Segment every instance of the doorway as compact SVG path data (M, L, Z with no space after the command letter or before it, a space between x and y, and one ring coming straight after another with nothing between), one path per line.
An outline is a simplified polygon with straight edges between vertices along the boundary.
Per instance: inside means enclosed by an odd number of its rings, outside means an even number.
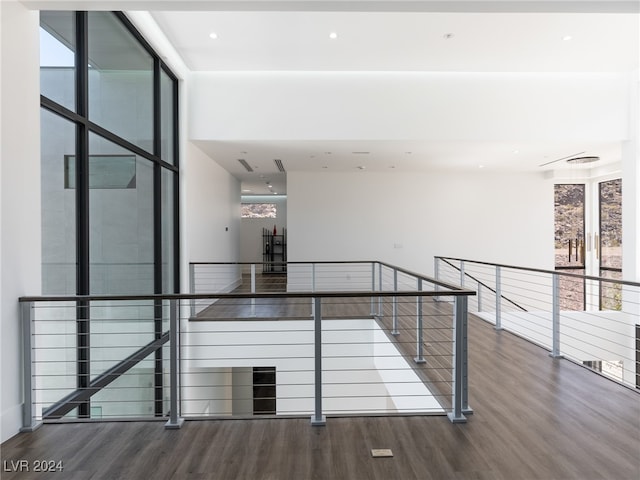
M614 279L622 279L622 183L620 178L586 183L554 184L555 252L555 270L578 274L597 276ZM597 286L590 282L561 275L560 280L561 298L559 307L563 310L619 310L621 306L621 290L619 285L599 281Z

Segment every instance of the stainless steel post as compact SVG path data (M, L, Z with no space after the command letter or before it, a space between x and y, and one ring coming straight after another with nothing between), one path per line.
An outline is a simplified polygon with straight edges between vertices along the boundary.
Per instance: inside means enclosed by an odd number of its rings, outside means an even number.
M496 266L495 282L496 288L495 287L496 303L496 307L495 330L502 330L501 319L501 301L502 297L501 292L501 270L500 266Z
M554 358L562 358L560 351L560 291L559 274L552 274L552 291L553 289L552 298L552 349L550 356Z
M463 392L465 380L464 378L466 369L464 356L464 317L466 317L467 301L467 296L456 296L454 301L453 338L454 343L453 346L454 359L453 364L453 388L452 411L447 415L452 423L466 423L466 418L463 413Z
M393 325L391 334L395 336L399 335L398 326L398 305L397 296L393 297L392 311L393 321ZM398 292L398 272L396 268L393 269L394 279L394 292Z
M255 264L251 264L251 293L256 293L256 266ZM256 301L255 297L251 297L251 305L250 316L255 318L256 314Z
M192 295L196 293L195 282L195 265L191 263L189 265L189 291ZM196 300L191 298L190 305L191 317L195 317L196 313L196 306L195 304Z
M314 312L314 327L315 359L315 410L314 414L311 418L311 425L316 426L322 426L326 425L326 418L323 414L322 409L322 329L321 306L321 298L317 297L313 298L315 306Z
M419 364L427 362L424 358L423 345L423 297L418 295L417 300L417 312L416 317L417 323L416 346L416 356L414 361ZM419 292L422 291L422 278L418 278L418 282L417 289Z
M23 418L21 432L32 432L42 425L42 421L36 421L36 402L34 396L34 391L33 380L35 372L33 354L33 344L32 339L34 333L33 328L33 302L23 302L21 305L21 314L23 349L23 377L24 393Z
M170 393L170 413L168 422L165 425L165 429L180 429L185 420L178 417L178 403L179 387L178 383L179 347L178 322L179 315L178 312L178 300L172 299L169 300L170 312L169 339L169 347L170 357L169 361Z

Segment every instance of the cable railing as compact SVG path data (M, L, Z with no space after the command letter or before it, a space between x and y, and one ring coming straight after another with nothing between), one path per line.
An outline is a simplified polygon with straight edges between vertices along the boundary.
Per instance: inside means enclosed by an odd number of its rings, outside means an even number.
M435 277L447 282L453 281L464 287L476 290L478 294L470 299L468 311L495 325L496 329L505 329L539 345L550 351L553 357L564 357L631 388L640 388L640 283L602 277L579 275L563 271L544 270L446 257L435 257Z
M475 292L377 262L290 263L284 284L276 286L260 273L243 277L231 291L167 295L21 297L24 338L24 378L25 390L24 431L36 428L41 422L125 419L165 419L167 428L178 428L184 419L212 418L279 417L310 415L312 425L323 425L327 416L356 415L448 415L452 422L464 422L471 411L468 405L466 331L466 303ZM207 264L207 276L194 265L192 279L221 282L243 271L241 264ZM452 302L434 302L435 295Z

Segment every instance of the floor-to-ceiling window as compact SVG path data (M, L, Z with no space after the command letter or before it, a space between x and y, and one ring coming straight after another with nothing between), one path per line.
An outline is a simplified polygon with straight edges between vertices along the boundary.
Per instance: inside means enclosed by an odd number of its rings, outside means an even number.
M179 290L177 215L178 181L178 80L122 13L100 11L88 12L42 11L40 15L41 35L41 149L43 294L138 294L173 293ZM78 308L78 351L87 355L78 359L78 388L84 388L105 366L92 355L91 342L104 342L104 326L98 324L89 308ZM162 354L158 350L154 359L149 360L156 391L150 393L150 401L157 414L162 414ZM139 309L141 317L148 317L148 337L152 339L160 334L164 317L161 309L151 306L149 310ZM73 413L85 417L101 410L88 402ZM120 328L116 318L109 328L114 331Z

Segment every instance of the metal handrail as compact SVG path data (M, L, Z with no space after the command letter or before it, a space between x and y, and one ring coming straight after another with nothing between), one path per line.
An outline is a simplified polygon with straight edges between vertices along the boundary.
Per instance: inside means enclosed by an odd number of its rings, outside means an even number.
M488 285L471 275L464 271L464 275L483 287L495 294L497 294L497 291ZM501 298L510 303L521 310L526 312L527 310L523 307L512 300L508 298L501 294L500 295ZM450 262L445 258L441 257L437 257L445 263L460 272L460 268Z
M560 271L519 266L474 260L443 256L435 256L434 259L439 259L444 261L449 260L464 262L488 266L506 268L531 272L550 274L555 274L563 276L589 280L600 281L637 287L640 287L640 282L624 280L613 279L589 275L584 275L567 273Z
M338 298L361 297L377 298L385 296L408 297L433 297L445 295L458 296L471 296L476 295L476 291L457 288L450 291L408 291L346 291L290 292L250 293L222 293L200 294L163 294L141 295L72 295L50 296L26 296L18 298L18 302L75 302L98 301L124 301L129 300L133 301L148 300L176 300L219 299L281 298Z

